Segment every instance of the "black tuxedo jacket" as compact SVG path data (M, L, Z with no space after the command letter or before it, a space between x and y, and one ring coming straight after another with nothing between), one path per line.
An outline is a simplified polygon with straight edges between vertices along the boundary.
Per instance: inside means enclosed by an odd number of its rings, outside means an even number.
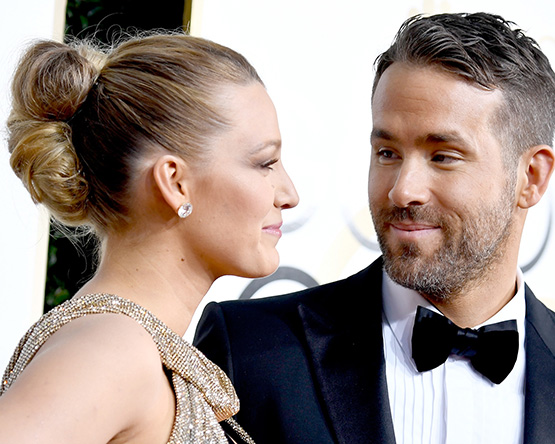
M367 444L371 443L394 444L395 440L388 398L382 337L382 263L380 259L366 269L346 279L288 295L247 301L234 301L208 305L197 329L195 345L224 370L231 378L241 401L241 409L236 418L258 444ZM526 343L525 444L555 443L555 314L536 299L530 290L526 287Z

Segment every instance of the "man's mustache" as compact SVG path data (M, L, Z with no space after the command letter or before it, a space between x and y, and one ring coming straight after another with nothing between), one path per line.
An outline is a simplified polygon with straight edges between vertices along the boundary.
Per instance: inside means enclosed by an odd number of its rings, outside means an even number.
M403 222L408 220L415 223L421 223L442 227L446 224L444 218L438 211L428 207L416 206L409 206L401 208L394 206L386 209L380 209L377 214L379 219L388 223Z

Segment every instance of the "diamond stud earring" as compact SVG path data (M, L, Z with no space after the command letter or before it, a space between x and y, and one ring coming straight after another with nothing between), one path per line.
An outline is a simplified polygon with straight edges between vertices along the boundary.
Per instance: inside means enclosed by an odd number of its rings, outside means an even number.
M191 203L187 202L187 203L182 204L178 209L177 213L179 217L183 219L186 218L192 213L193 207Z

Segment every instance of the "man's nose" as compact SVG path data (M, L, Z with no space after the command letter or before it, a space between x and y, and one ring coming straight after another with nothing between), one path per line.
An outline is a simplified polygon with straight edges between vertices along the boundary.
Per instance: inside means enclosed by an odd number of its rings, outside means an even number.
M412 205L424 205L430 200L430 177L424 166L416 160L405 160L398 170L395 182L388 195L389 198L396 207L403 208Z

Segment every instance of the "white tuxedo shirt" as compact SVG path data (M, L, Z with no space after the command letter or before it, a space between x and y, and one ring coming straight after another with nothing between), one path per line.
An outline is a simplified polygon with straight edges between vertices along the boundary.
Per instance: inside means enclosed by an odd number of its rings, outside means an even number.
M524 333L525 305L523 272L517 271L517 293L506 306L486 322L477 327L516 318L520 345L516 364L507 378L500 384L494 384L475 370L467 358L451 355L444 364L430 371L419 373L412 359L411 340L417 305L439 312L433 305L416 292L394 283L384 272L383 287L383 333L387 384L397 444L523 444L525 370Z

